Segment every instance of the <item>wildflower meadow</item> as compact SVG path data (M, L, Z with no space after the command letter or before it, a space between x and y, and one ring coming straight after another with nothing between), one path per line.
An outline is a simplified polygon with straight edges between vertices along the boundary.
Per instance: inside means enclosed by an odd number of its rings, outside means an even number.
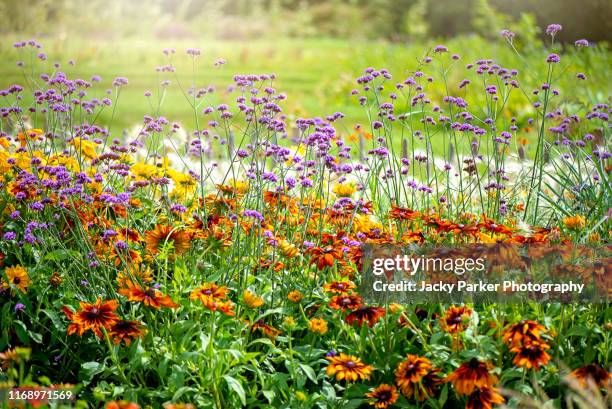
M563 44L556 41L564 27L550 23L541 47L517 46L522 32L495 32L496 54L481 38L424 44L411 58L393 59L393 68L362 66L352 78L337 77L320 96L313 91L306 108L295 109L292 93L277 86L284 78L272 72L236 72L231 61L195 47L147 49L162 64L132 67L129 76L109 68L102 74L79 75L79 58L63 55L57 47L47 50L44 40L16 40L2 46L3 65L11 81L0 86L0 396L3 407L154 408L454 408L487 409L498 407L605 409L611 407L612 321L612 272L609 258L565 265L563 274L580 283L599 283L604 299L591 302L550 301L435 303L376 302L361 293L365 245L582 245L609 249L612 205L610 115L610 52L608 46L579 38ZM114 126L134 104L145 108L136 125ZM214 69L218 84L203 83L197 73Z

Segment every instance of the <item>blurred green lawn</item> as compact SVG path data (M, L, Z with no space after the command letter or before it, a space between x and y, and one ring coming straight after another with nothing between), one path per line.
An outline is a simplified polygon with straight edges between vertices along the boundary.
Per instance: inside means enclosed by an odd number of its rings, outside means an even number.
M286 113L297 116L322 116L338 111L347 114L342 132L349 132L354 124L366 121L364 110L349 93L355 84L354 79L368 66L388 68L394 76L393 84L406 78L418 67L418 60L437 43L406 44L322 39L316 40L291 40L240 42L200 41L184 41L172 42L145 40L92 41L72 37L64 39L40 39L48 56L47 62L37 61L35 72L51 72L56 61L71 78L90 79L92 75L101 75L102 83L89 92L89 96L103 97L115 76L129 77L129 85L123 88L116 112L111 122L111 109L106 109L98 119L98 123L119 131L136 126L142 121L143 115L154 113L143 93L150 89L154 94L152 100L156 100L160 82L166 78L172 81L159 114L183 124L189 129L194 126L194 115L178 84L187 89L194 83L197 88L215 84L217 92L212 102L232 102L233 97L226 93L226 87L232 83L232 75L240 73L276 73L279 79L275 82L277 89L287 94ZM611 93L610 52L604 47L594 47L577 51L569 45L567 55L563 54L558 72L563 73L556 87L562 88L562 98L575 105L608 99ZM449 84L456 84L468 75L465 65L478 59L492 58L504 67L520 69L521 82L527 91L543 82L546 67L544 61L548 51L537 47L525 50L524 62L502 40L488 41L478 37L459 37L445 42L451 53L460 53L461 59L449 73ZM24 82L23 70L15 65L17 60L25 60L27 72L31 69L28 54L23 54L11 47L16 38L4 37L0 43L0 87ZM169 63L162 50L167 47L176 48L177 52L171 59L177 73L157 73L154 68ZM530 109L527 100L516 91L510 111L519 117ZM196 59L195 73L192 69L192 60L184 53L187 47L201 47L202 55ZM577 83L575 72L586 72L589 81ZM425 69L427 74L436 74L441 67L435 65ZM221 57L228 63L218 68L213 63ZM67 64L71 58L77 63L74 67ZM440 81L437 90L442 95L442 85Z

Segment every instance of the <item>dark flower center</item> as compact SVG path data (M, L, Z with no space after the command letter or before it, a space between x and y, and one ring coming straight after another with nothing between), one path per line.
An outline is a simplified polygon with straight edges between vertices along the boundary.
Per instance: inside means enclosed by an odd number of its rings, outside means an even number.
M156 298L156 295L154 289L150 288L145 291L145 295L149 298Z
M21 279L18 277L14 277L13 282L14 284L19 285L21 283Z
M451 324L460 324L462 321L462 317L458 315L456 315L449 320Z
M469 368L472 369L477 369L480 367L480 363L477 358L472 358L469 362Z
M346 362L345 366L350 369L354 368L356 366L355 362L351 361L347 361L349 362Z
M123 331L131 329L132 325L129 321L121 321L116 324L115 325L115 330L118 330Z
M96 307L93 307L87 314L87 318L90 320L94 320L98 318L100 315L100 309Z
M382 390L384 391L379 391L378 396L378 401L380 402L384 402L388 401L391 397L391 395L389 391L387 390Z

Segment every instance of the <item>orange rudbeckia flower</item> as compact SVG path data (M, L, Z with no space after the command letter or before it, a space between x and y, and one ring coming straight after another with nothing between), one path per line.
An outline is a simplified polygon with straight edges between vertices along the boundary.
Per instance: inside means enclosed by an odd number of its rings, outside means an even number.
M464 363L444 380L452 383L458 394L463 395L470 395L476 388L491 387L497 383L497 377L490 373L491 366L492 365L486 362L482 362L475 358L473 358L469 361Z
M334 281L329 283L325 283L323 286L324 291L330 293L336 293L341 295L350 293L356 286L350 281Z
M395 371L396 382L403 395L409 398L414 397L416 400L421 401L434 396L442 381L438 374L440 370L434 369L429 359L415 355L409 354L403 362L401 362Z
M502 404L505 400L496 388L490 387L485 387L476 388L469 397L466 405L466 409L490 409L496 404Z
M147 250L152 254L158 254L163 245L170 243L173 245L174 253L181 254L189 250L191 236L184 230L172 226L157 224L153 230L150 230L145 233L145 241Z
M575 379L583 388L590 384L595 386L604 388L612 386L612 374L598 364L592 363L581 367L573 371L569 374L569 378Z
M533 369L538 370L541 366L545 366L552 357L545 351L551 348L547 343L539 341L531 341L522 345L518 345L510 349L510 351L517 354L514 359L513 362L516 366L523 367L527 369Z
M159 310L161 307L176 308L180 306L173 302L171 298L155 288L148 286L141 286L130 280L126 281L127 287L121 288L118 292L128 298L128 301L135 302L141 302L145 305Z
M457 333L465 331L468 325L469 320L472 314L472 310L465 306L452 306L446 310L444 315L440 320L442 329L446 332L451 333Z
M68 319L72 321L67 330L68 336L77 333L80 337L88 330L92 330L98 337L102 338L102 329L110 330L111 326L118 322L120 318L114 313L119 306L118 300L103 301L98 298L95 303L90 304L83 302L80 303L80 311L74 312L65 305L62 309Z
M396 402L399 398L399 394L394 386L386 384L382 384L375 388L365 395L368 399L368 403L373 406L377 409L385 409Z
M335 260L340 260L343 255L342 249L336 246L336 247L329 245L323 248L319 247L313 247L307 250L311 255L311 264L315 264L319 270L323 270L326 267L332 267Z
M374 326L385 314L386 310L381 307L369 306L363 306L358 308L350 313L345 317L345 321L350 325L356 323L361 327L366 321L369 327Z
M136 321L120 320L111 326L109 333L109 335L112 339L114 344L119 344L123 341L127 347L130 345L132 340L140 338L144 335L144 331L140 322Z
M540 341L542 334L547 332L547 329L541 324L532 320L523 320L519 322L511 325L503 332L503 342L510 347L518 346L533 341Z
M330 301L329 306L334 309L344 311L348 309L352 311L358 309L362 304L362 297L355 295L335 295Z
M364 364L359 358L342 353L339 354L339 355L327 358L330 362L326 370L327 375L331 377L335 376L336 380L340 381L345 380L348 382L353 382L360 380L369 379L370 375L373 370L372 366Z

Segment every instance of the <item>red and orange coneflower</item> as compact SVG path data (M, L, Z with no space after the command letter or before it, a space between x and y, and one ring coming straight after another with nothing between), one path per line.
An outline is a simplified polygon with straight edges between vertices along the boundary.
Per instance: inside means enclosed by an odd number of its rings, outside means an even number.
M185 230L167 225L157 224L153 230L150 230L145 233L145 241L147 250L152 254L158 254L162 247L167 244L173 244L174 253L181 254L188 250L190 246L190 236Z
M133 282L148 283L153 281L153 275L151 271L148 267L144 268L145 267L132 266L132 267L118 273L116 279L119 287L128 287L128 283Z
M421 213L417 211L411 209L399 207L393 204L389 214L389 218L395 220L401 221L414 220L420 217Z
M551 358L550 355L545 351L551 347L546 342L532 340L522 345L517 345L510 349L511 352L516 353L513 363L517 366L529 369L533 368L537 371L541 366L545 366Z
M134 339L140 338L144 335L144 331L140 322L138 321L121 320L113 324L110 328L109 335L112 339L114 344L119 344L123 341L128 347Z
M593 363L578 368L570 373L569 377L578 381L583 388L590 384L596 387L610 387L612 382L612 374L597 364Z
M347 310L355 310L361 306L362 302L362 298L357 295L335 295L330 301L329 306L334 309L343 311Z
M396 383L403 395L409 398L414 398L419 401L424 400L434 395L442 381L438 374L438 370L434 369L429 359L415 355L409 354L404 361L399 364L395 371Z
M263 322L263 321L260 320L256 322L251 326L252 331L253 330L258 330L262 332L263 334L272 339L274 339L279 335L281 334L281 331L274 327Z
M203 302L211 299L214 300L225 300L227 297L229 291L227 287L218 285L214 283L208 282L202 285L191 292L190 297L192 299L198 299Z
M323 270L326 267L332 267L335 260L341 259L343 255L342 249L337 246L328 245L322 248L320 247L311 247L307 252L311 254L311 264L315 264L319 270Z
M139 265L142 261L142 257L140 252L133 249L128 249L124 251L120 251L115 248L110 251L109 259L114 259L115 266L119 266L123 263L129 266L135 266Z
M329 293L344 294L348 294L356 287L355 284L350 281L346 280L347 281L341 280L343 281L333 281L329 283L325 283L323 286L324 291Z
M510 347L517 346L533 341L540 341L541 335L547 332L546 328L541 324L535 321L529 320L524 320L511 325L503 332L503 342Z
M373 370L372 366L364 364L359 358L342 353L338 355L327 358L330 362L327 368L326 372L329 377L335 377L339 381L345 380L347 382L354 382L360 380L369 379L370 375Z
M130 302L141 302L145 305L159 310L161 307L172 308L176 308L180 306L173 302L171 298L167 295L165 295L160 291L147 285L142 286L129 280L126 283L126 287L119 289L119 294L126 296Z
M111 326L118 322L120 318L114 313L119 305L118 300L103 301L98 298L95 303L90 304L83 302L80 303L80 310L76 313L65 305L62 309L68 319L72 321L67 330L68 336L76 333L81 337L87 330L92 330L98 337L102 338L102 329L110 330Z
M484 386L475 389L469 397L466 405L466 409L490 409L496 404L502 404L505 400L496 388Z
M198 300L208 309L212 311L219 311L229 316L235 316L234 305L230 301L226 301L228 292L228 288L224 286L219 286L214 283L206 283L191 292L190 299L194 300Z
M367 306L362 306L353 311L345 317L345 321L352 326L355 322L361 327L366 320L370 328L385 315L385 309L381 307Z
M465 395L470 395L477 388L488 387L492 387L496 384L498 380L496 376L490 373L492 366L490 363L479 361L477 358L473 358L469 361L464 363L455 371L445 378L445 381L452 383L458 394Z
M472 310L465 306L452 306L446 310L444 316L440 319L441 326L443 330L449 333L457 333L465 331L468 325L470 318L472 314Z
M399 394L394 386L386 384L381 384L364 395L368 398L368 403L378 409L385 409L396 402L399 398Z

